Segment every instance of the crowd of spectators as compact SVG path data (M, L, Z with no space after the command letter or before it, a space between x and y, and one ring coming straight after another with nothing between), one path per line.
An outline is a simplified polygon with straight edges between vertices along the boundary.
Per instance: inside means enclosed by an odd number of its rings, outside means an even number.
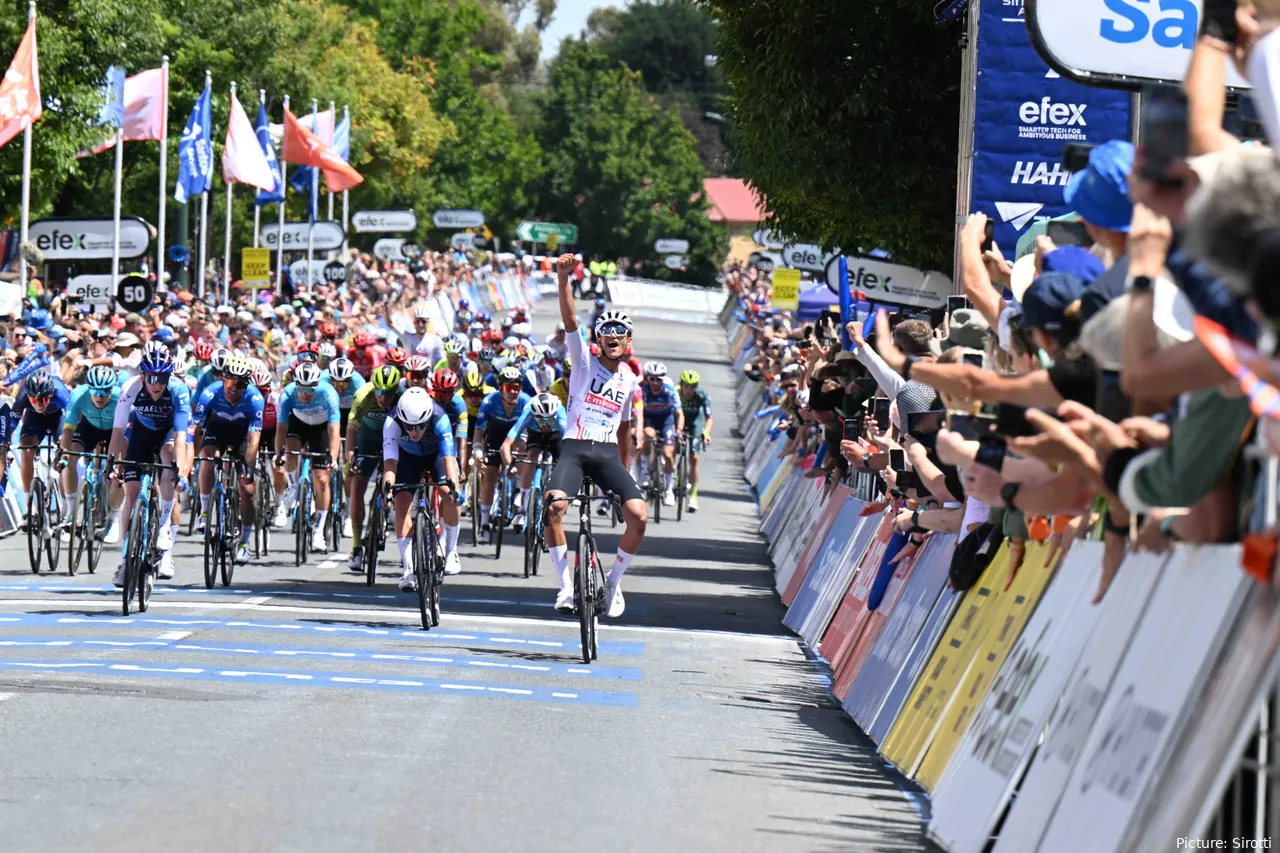
M1046 565L1056 565L1080 536L1104 539L1104 571L1096 599L1100 601L1129 553L1166 551L1174 543L1243 542L1245 569L1269 579L1276 552L1274 457L1280 452L1280 336L1280 165L1271 149L1280 131L1280 23L1242 4L1231 44L1212 32L1199 35L1182 91L1155 92L1147 102L1186 109L1185 131L1149 122L1138 147L1119 139L1095 147L1064 187L1064 200L1072 211L1056 243L1042 230L1012 262L1000 246L987 244L986 216L972 213L959 236L959 280L964 298L932 310L878 307L843 324L829 311L810 324L770 308L771 277L748 268L732 268L725 278L747 310L757 346L746 376L766 382L776 430L787 436L774 450L811 466L809 476L868 485L877 501L865 511L896 510L896 527L917 545L935 531L959 534L950 579L961 590L974 583L1004 538L1009 540L1008 578L1021 569L1027 540L1050 540ZM1242 141L1223 130L1227 66L1233 62L1252 83L1263 139Z

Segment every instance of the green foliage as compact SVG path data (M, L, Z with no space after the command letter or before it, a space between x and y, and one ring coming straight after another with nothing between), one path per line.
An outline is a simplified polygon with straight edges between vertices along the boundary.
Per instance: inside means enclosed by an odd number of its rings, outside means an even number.
M949 265L954 231L960 55L955 31L935 28L930 5L902 0L816 0L804 4L779 0L705 0L720 22L719 60L729 84L733 137L732 161L765 196L776 227L792 237L846 247L882 245L904 262Z
M546 166L538 210L551 220L577 223L583 251L603 257L653 258L653 241L665 237L684 237L690 241L690 275L697 281L710 281L724 251L706 214L702 191L703 170L695 153L693 140L673 110L665 110L642 88L640 74L618 66L587 42L566 40L551 70L551 85L542 103L544 120L539 136Z

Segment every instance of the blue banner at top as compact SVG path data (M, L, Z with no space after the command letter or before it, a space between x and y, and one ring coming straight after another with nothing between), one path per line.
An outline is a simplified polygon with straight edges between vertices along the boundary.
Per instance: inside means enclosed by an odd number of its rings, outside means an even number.
M995 223L995 242L1011 260L1018 238L1032 222L1071 212L1062 198L1068 175L1060 163L1066 143L1100 144L1114 138L1129 138L1131 96L1125 92L1084 86L1064 79L1049 69L1032 46L1024 21L1021 0L982 0L979 27L972 183L970 210L985 212Z

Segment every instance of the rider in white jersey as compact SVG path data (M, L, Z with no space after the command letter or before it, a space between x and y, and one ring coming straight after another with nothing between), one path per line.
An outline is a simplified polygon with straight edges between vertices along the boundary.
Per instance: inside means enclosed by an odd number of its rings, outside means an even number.
M601 488L620 496L626 527L606 581L607 616L617 618L626 608L619 583L643 539L648 511L642 493L626 469L626 454L631 445L630 426L638 378L627 364L626 355L632 332L631 318L617 310L601 311L593 329L600 346L600 356L594 357L579 332L568 275L577 263L573 255L562 255L557 263L559 302L573 369L570 376L567 424L560 457L547 486L546 542L553 563L560 575L561 587L554 606L562 612L572 612L574 586L562 521L570 499L581 491L584 472Z

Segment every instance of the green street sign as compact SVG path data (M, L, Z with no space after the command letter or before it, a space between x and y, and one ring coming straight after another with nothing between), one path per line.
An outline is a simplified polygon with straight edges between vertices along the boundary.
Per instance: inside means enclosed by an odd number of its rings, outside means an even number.
M576 243L578 235L577 226L572 224L523 221L517 228L517 236L519 240L545 243L549 235L556 235L560 243Z

